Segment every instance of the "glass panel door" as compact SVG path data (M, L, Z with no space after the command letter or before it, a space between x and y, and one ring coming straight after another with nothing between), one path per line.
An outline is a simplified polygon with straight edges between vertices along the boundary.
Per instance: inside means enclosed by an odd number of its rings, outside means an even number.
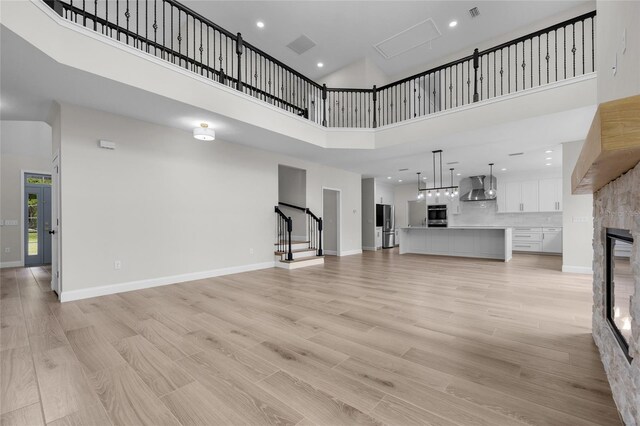
M30 266L46 264L51 262L51 237L49 233L51 229L51 177L48 175L30 175L25 175L24 200L24 250L25 266Z

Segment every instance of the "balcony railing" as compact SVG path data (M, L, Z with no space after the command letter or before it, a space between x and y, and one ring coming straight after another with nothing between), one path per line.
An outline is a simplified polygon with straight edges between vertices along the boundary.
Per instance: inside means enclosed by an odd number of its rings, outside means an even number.
M327 127L376 128L567 79L595 71L595 11L590 12L483 51L476 49L469 56L380 87L374 86L370 89L328 88L313 81L244 40L240 33L233 34L190 9L173 0L43 0L64 18L225 85L229 86L273 105Z

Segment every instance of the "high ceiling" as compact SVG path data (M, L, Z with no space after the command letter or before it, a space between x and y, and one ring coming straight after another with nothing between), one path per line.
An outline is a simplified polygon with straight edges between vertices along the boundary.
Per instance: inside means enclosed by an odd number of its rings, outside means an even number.
M576 8L595 8L595 2L558 0L548 1L403 1L399 0L389 1L216 1L188 0L181 2L233 33L241 32L244 39L307 76L320 81L322 77L364 58L368 58L387 75L392 77L412 73L449 55L468 50L470 55L472 48L485 42L499 40L501 36L520 31L528 32L535 29L546 19L551 23L565 19L567 11ZM386 60L373 46L428 19L432 20L442 35L431 42ZM299 56L286 46L301 35L305 35L317 45ZM475 6L480 10L480 15L472 19L468 11ZM451 29L449 23L455 19L459 24ZM255 25L258 20L265 24L261 30ZM323 62L324 68L317 68L317 62Z

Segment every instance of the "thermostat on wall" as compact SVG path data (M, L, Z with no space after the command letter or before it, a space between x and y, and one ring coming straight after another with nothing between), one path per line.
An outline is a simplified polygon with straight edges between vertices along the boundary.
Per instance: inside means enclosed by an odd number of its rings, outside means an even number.
M117 147L116 146L115 142L104 140L100 140L99 143L99 145L101 148L113 150Z

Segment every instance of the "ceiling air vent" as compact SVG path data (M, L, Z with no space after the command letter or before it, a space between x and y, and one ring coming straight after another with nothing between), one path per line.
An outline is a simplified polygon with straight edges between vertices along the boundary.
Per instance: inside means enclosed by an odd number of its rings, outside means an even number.
M410 169L406 168L402 168L402 169L397 170L401 172L403 171L407 171Z
M524 155L524 152L519 152L515 153L507 154L510 156L519 156Z
M471 18L475 18L480 15L479 9L477 7L473 7L473 8L469 10L469 15L470 13Z
M289 48L299 55L300 55L317 45L309 38L304 34L299 37L287 45Z
M458 161L455 161L446 163L448 165L455 165L460 163Z

